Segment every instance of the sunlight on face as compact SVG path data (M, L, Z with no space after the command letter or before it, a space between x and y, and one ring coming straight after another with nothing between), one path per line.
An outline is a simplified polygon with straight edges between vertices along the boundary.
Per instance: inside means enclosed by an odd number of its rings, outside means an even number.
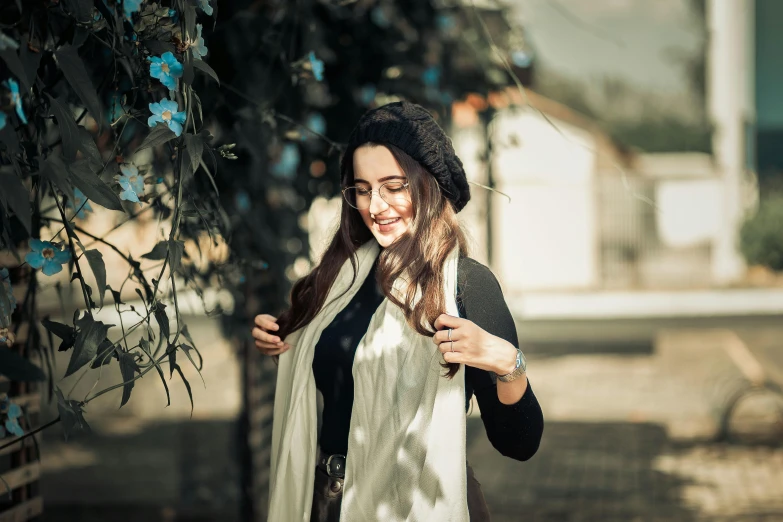
M376 238L382 248L390 245L407 230L413 217L413 207L408 189L403 187L393 191L388 184L384 192L385 200L378 196L381 186L388 182L408 182L405 174L388 148L377 145L365 145L356 149L353 155L354 185L368 198L370 190L374 191L369 200L369 208L359 210L364 222Z

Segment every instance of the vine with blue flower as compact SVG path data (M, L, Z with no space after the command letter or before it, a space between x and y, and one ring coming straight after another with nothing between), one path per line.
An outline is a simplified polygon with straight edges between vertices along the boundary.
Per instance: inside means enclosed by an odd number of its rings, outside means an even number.
M120 407L129 401L135 381L152 372L162 379L169 395L162 367L165 363L171 376L176 372L191 392L180 362L191 364L200 372L203 361L182 317L177 298L178 285L204 296L185 245L195 235L221 236L219 205L203 205L204 201L218 198L214 184L219 159L236 159L231 144L217 148L205 126L197 86L220 81L208 62L206 27L212 25L218 10L210 0L174 0L165 4L148 0L78 0L50 5L22 2L17 18L31 23L6 26L0 32L0 248L17 260L0 268L0 360L15 362L0 368L0 372L13 382L48 380L53 390L66 436L89 428L84 416L85 405L110 391L121 390ZM123 379L102 389L95 387L79 398L38 368L59 342L58 351L72 351L63 378L73 376L77 383L94 369L115 362ZM152 249L137 260L111 241L109 233L138 219L143 213L155 214L166 230ZM70 323L39 317L29 297L41 288L59 288L74 282L82 299ZM0 437L24 438L23 409L5 394L0 397ZM54 342L49 345L31 343L29 333L20 345L20 324L26 321ZM113 274L104 260L104 253L116 254L128 266L127 274ZM94 312L108 305L115 309L115 325L97 319ZM15 277L29 288L22 303L15 298ZM143 313L125 303L127 296L141 296ZM108 219L116 223L107 234L100 221ZM3 16L16 6L0 7Z

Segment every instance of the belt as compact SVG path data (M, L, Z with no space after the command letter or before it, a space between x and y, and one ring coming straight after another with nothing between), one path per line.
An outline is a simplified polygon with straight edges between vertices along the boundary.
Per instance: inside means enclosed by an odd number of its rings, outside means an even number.
M329 477L343 479L345 476L346 456L344 455L336 454L330 455L321 450L319 452L318 467L325 471Z

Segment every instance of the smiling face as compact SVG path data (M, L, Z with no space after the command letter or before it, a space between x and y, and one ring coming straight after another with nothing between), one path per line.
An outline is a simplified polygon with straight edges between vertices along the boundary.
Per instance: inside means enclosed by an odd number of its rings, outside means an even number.
M358 210L365 224L376 238L381 247L387 247L409 229L414 216L414 211L410 195L407 189L403 189L402 193L387 198L391 203L379 197L378 192L383 184L390 181L407 182L407 177L388 148L381 145L368 145L357 148L353 154L354 186L360 189L374 191L371 198L369 208Z

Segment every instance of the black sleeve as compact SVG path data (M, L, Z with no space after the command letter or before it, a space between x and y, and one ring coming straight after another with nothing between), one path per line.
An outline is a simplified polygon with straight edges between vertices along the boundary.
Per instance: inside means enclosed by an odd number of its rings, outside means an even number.
M528 460L536 453L542 436L544 423L542 411L530 384L522 397L516 404L508 405L501 403L497 395L495 373L472 367L466 366L466 387L475 393L489 441L502 455L521 461ZM461 258L459 264L459 279L458 302L461 317L468 319L491 334L503 338L518 348L519 343L513 318L504 299L499 283L489 269L471 258Z

